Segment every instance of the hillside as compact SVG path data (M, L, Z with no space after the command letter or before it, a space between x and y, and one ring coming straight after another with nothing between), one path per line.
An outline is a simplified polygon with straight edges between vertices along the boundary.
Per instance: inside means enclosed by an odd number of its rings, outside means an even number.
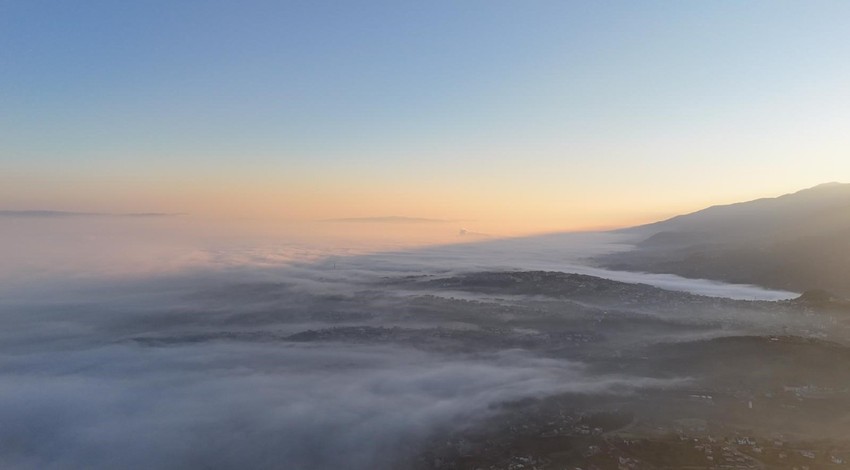
M639 236L640 240L632 251L599 257L597 261L609 268L640 271L672 273L688 277L714 279L738 283L748 283L801 292L811 289L825 289L846 297L850 295L850 184L829 183L778 197L713 207L652 224L632 228L624 231Z

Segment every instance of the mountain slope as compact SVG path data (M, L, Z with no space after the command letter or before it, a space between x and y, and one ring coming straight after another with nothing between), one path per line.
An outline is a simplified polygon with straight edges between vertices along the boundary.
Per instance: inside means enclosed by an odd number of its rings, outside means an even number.
M783 196L709 208L663 221L624 230L641 237L634 250L602 257L597 261L609 268L672 273L686 276L762 285L777 288L799 291L817 288L830 290L844 296L850 296L850 184L829 183Z

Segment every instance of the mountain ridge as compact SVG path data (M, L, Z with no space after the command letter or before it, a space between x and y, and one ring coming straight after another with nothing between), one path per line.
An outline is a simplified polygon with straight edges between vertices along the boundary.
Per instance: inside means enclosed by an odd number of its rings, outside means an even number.
M776 197L710 207L657 222L621 230L639 237L633 250L599 257L596 261L608 268L673 274L732 282L747 283L801 292L812 289L825 289L850 297L850 184L831 182Z

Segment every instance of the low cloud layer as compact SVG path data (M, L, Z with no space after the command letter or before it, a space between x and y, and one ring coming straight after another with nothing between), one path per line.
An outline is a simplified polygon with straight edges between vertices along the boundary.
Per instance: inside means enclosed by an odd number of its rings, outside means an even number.
M611 329L601 334L589 328L602 310L569 302L527 305L522 300L408 288L409 276L439 276L498 268L567 270L643 282L649 278L640 274L612 273L581 265L581 258L601 251L619 249L619 238L605 235L561 235L367 254L353 253L300 243L265 245L230 244L195 251L204 254L190 263L127 277L92 275L72 282L47 275L0 302L6 328L0 334L0 423L0 467L17 469L116 468L233 468L374 469L406 467L430 438L472 426L493 415L505 402L563 394L624 394L685 385L688 377L657 377L585 364L583 348L573 357L565 345L570 338L605 337L621 346L631 344L635 320L625 314L607 315ZM715 325L693 327L696 317L676 321L646 317L647 331L639 341L684 341L721 336L725 331ZM655 281L689 291L700 282L655 276ZM549 336L546 327L553 318L565 325L562 337ZM133 260L108 256L116 270L132 267ZM727 294L741 287L716 285L716 294ZM188 244L183 241L160 253L181 252Z
M372 469L391 468L415 454L417 444L436 431L453 429L486 416L488 406L510 400L564 392L601 392L630 390L635 387L665 385L665 381L637 380L621 377L590 378L574 363L537 359L521 352L506 352L487 358L444 357L396 348L349 347L340 345L251 345L216 343L166 348L112 345L83 350L19 356L5 364L0 392L0 440L4 443L0 458L5 468L257 468Z

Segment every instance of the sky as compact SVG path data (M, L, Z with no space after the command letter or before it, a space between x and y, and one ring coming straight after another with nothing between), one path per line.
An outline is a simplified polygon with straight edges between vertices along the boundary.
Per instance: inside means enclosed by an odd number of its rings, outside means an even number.
M470 0L456 1L119 1L0 0L0 210L40 209L97 212L168 212L235 220L293 221L398 216L458 221L471 230L500 235L624 226L651 221L713 205L782 194L829 181L850 182L850 60L850 3L843 1L598 2Z

